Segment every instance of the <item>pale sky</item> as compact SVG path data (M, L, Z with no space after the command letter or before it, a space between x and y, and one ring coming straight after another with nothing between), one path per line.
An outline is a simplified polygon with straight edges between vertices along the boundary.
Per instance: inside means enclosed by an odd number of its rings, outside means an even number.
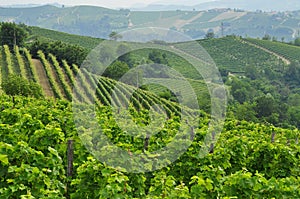
M211 1L213 0L60 0L62 1L56 0L42 0L44 1L36 0L0 0L0 6L6 5L25 4L40 4L57 3L67 5L92 5L110 8L131 7L138 4L144 5L143 4L159 3L164 4L174 4L189 5L193 5L198 4L204 2Z

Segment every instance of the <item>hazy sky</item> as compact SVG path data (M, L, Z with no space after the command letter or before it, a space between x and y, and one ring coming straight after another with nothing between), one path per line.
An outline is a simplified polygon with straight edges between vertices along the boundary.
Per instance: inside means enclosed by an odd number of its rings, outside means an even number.
M36 0L0 0L0 6L3 5L25 4L40 4L57 3L67 5L93 5L111 8L130 7L139 4L147 4L156 3L158 2L164 4L175 4L194 5L203 2L212 1L210 0L60 0L62 1L54 0L42 0L44 1Z

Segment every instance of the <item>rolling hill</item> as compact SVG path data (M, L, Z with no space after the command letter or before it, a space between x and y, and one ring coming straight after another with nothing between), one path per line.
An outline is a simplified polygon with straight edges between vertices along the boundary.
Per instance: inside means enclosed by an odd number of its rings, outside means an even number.
M271 35L279 39L284 38L286 42L295 39L298 35L300 16L298 11L274 12L264 12L260 11L254 12L232 9L214 9L199 11L183 11L179 10L171 11L131 11L127 9L114 10L98 7L87 6L65 7L60 8L48 5L46 6L27 8L0 8L0 21L7 21L19 23L24 23L31 26L37 26L69 33L102 38L107 38L112 31L121 32L129 29L147 27L155 27L170 28L183 33L195 39L204 37L208 30L213 30L218 36L236 34L234 35L248 36L253 38L262 37L266 34Z
M249 101L250 104L257 104L255 100L261 96L270 95L276 99L278 106L289 105L288 99L298 93L297 88L298 83L295 78L290 78L290 64L298 61L299 47L284 43L250 38L243 38L235 36L226 36L226 37L211 39L203 39L197 41L208 53L220 71L227 88L231 91L231 99L239 100L239 102ZM187 61L169 52L165 52L168 65L183 75L189 81L196 93L200 109L210 112L210 99L207 87L202 78ZM45 41L60 40L70 44L77 44L89 50L98 45L101 40L89 37L83 37L35 27L31 27L31 38L42 37ZM141 51L135 51L130 54L132 58L137 64L141 60L147 60L151 50L145 50ZM166 93L166 88L154 86L149 86L149 91L154 93L159 96L164 96ZM286 117L288 111L292 113L291 111L283 108L278 108L284 112L278 114L287 122L282 126L287 126L291 120ZM198 52L198 49L190 49L189 43L172 44L191 51ZM245 85L240 83L237 89L232 79L240 79L248 85L246 90ZM43 72L43 81L47 83L47 75ZM257 117L255 109L253 114L251 121ZM277 124L281 127L283 122L277 119ZM51 90L51 85L49 85L43 90ZM290 106L293 110L296 107ZM293 125L297 123L295 119ZM257 105L253 105L253 110L256 106ZM46 58L49 58L46 53ZM51 96L55 95L52 92ZM60 35L61 39L57 36ZM52 63L51 59L48 60Z
M237 36L227 36L220 38L196 40L207 52L216 64L218 68L225 69L231 73L244 74L246 66L252 66L263 69L270 67L275 68L283 65L287 65L292 61L296 61L300 59L298 55L299 47L280 42L271 41L251 38L249 37L244 38ZM69 44L78 45L89 50L90 51L99 45L103 41L102 39L65 33L57 31L51 30L31 26L29 29L31 35L27 41L30 44L34 39L38 38L45 41L61 41ZM169 57L170 66L179 71L187 78L195 79L199 79L202 77L195 75L195 71L189 69L190 65L184 60L167 53ZM146 58L151 50L143 50L145 51L133 52L134 59L139 60ZM190 46L184 44L180 44L180 48L190 48Z
M160 104L168 115L177 114L179 115L182 111L192 114L193 110L186 107L182 107L175 103L159 97L151 92L145 91L126 84L118 83L111 79L95 75L85 69L81 69L75 64L70 65L64 60L60 63L53 54L46 55L41 51L38 52L39 59L33 59L29 51L25 48L22 49L22 53L18 47L16 47L14 52L11 52L7 46L2 46L0 56L1 60L0 80L3 81L12 75L19 75L25 79L34 81L40 85L46 97L66 100L71 101L79 101L83 103L94 103L101 105L109 106L113 103L117 106L123 107L125 103L131 103L137 112L142 109L150 109L155 104ZM117 98L112 94L113 90L116 94ZM128 96L132 96L129 100Z
M71 63L61 60L57 60L55 56L38 51L38 58L33 58L28 50L24 47L11 50L5 45L0 48L0 82L14 74L36 82L41 86L46 97L45 99L17 96L11 96L1 93L0 98L0 197L11 198L125 198L225 198L267 198L272 197L299 198L300 175L299 166L299 130L293 127L289 129L276 127L265 121L258 123L235 120L231 109L220 134L216 132L219 128L210 129L213 118L201 111L194 127L189 122L180 118L180 109L193 116L193 110L158 97L149 91L160 92L160 87L151 87L150 91L137 90L130 99L132 103L130 120L138 124L137 128L126 120L116 121L116 115L122 115L122 111L114 113L110 106L111 92L114 88L118 95L113 100L118 106L127 101L126 97L135 88L130 85L119 83L111 79L96 75ZM252 82L251 86L262 85L258 91L262 93L266 92L268 97L262 99L278 99L272 92L272 84L263 84L281 80L277 75L288 71L291 62L298 59L297 54L300 48L281 43L231 36L222 38L201 40L197 41L210 53L219 68L227 70L233 74L223 74L232 90L237 86L239 97L244 91L253 92L245 83ZM166 58L171 66L183 73L201 98L205 90L203 81L198 79L186 63L167 54ZM157 133L146 125L152 121L148 109L155 104L161 104L157 107L166 110L167 118L158 118L163 124ZM95 39L60 33L64 42L81 45L94 44ZM36 33L48 40L58 40L57 32L35 29ZM265 75L268 68L277 73L273 77L263 76L249 80L249 69L256 69L259 75ZM177 45L189 49L189 43L172 44L175 49ZM146 51L135 54L135 58L146 57ZM252 112L247 109L240 109L239 114ZM94 101L98 104L97 108L87 105ZM229 109L235 108L236 101L231 103ZM268 100L263 105L268 106L272 101ZM79 103L71 104L71 98ZM148 131L144 134L145 125Z
M256 0L251 1L241 0L219 0L209 1L207 0L202 3L197 2L193 1L192 2L182 1L176 1L176 5L173 1L166 2L162 0L157 2L158 3L151 4L145 7L136 8L135 10L146 11L153 11L176 10L194 10L192 9L201 10L207 10L217 8L224 8L241 9L251 11L261 10L266 11L295 11L300 9L300 3L296 0L288 0L284 1L276 0L268 0L264 1Z

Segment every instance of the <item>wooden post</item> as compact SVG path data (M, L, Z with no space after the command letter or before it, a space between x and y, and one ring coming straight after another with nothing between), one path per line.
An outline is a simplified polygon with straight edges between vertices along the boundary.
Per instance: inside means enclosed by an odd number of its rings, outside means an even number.
M191 133L190 136L190 141L193 141L195 136L194 127L190 126Z
M73 153L74 155L73 150L73 146L74 140L68 140L68 149L67 153L68 163L67 172L67 176L70 177L73 175Z
M274 143L275 139L275 132L273 132L271 138L271 142Z
M148 150L149 141L150 135L147 134L145 139L144 146L144 150Z
M212 153L210 154L214 153L214 146L215 136L215 132L212 132L212 142L210 146L209 153Z
M69 199L70 199L70 191L69 193L70 184L73 173L73 159L74 153L73 148L74 140L68 140L67 157L67 177L66 194L66 198Z

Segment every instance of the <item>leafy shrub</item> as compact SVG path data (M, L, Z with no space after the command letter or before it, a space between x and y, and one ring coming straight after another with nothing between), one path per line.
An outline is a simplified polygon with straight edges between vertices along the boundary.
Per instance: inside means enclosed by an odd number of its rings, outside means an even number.
M29 81L25 79L20 76L16 75L9 75L8 78L4 79L2 83L2 89L6 94L14 96L14 95L29 96L37 98L39 98L43 97L43 94L42 89L39 84L36 83L32 81Z

